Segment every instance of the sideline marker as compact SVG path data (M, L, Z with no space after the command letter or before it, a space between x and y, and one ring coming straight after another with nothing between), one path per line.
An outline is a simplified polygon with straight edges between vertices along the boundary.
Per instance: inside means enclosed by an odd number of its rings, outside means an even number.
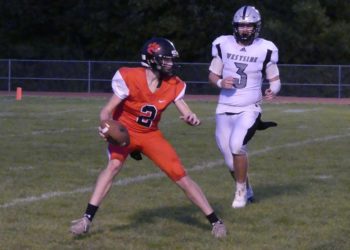
M16 92L16 100L21 100L22 98L22 88L21 87L17 87Z

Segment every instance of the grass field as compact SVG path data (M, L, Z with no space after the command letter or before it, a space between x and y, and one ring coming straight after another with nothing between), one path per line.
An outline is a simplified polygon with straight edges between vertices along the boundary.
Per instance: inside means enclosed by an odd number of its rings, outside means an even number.
M214 139L214 122L215 101L190 101L189 103L202 119L203 123L199 128L188 127L180 121L174 107L170 107L163 117L161 128L179 153L190 175L202 188L213 206L226 223L229 233L227 238L219 241L211 236L209 224L197 208L186 199L183 193L146 159L140 162L130 159L116 180L112 189L95 218L91 233L82 237L74 238L69 233L70 220L79 218L84 211L98 173L107 163L105 143L97 135L98 114L106 98L25 97L22 101L15 101L13 97L0 97L0 249L202 249L350 249L350 153L350 111L348 105L315 104L265 104L263 119L278 121L279 127L257 133L250 145L250 174L257 202L241 210L232 210L233 183L218 151Z

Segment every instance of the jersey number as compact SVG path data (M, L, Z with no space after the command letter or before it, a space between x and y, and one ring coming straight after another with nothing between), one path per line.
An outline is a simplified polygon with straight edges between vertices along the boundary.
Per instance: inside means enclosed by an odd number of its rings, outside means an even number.
M155 118L157 113L157 110L155 106L151 105L146 105L141 108L141 111L144 115L137 117L137 123L143 126L147 127L151 127L152 123L152 122Z
M235 83L235 87L238 89L242 89L242 88L246 87L247 83L247 75L244 71L248 65L249 64L239 63L235 62L235 66L239 69L235 72L240 76L240 81L239 79L238 83Z

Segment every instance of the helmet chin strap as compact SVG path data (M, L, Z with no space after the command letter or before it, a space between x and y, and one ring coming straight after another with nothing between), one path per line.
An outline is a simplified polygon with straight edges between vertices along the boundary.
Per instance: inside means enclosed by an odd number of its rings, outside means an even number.
M158 83L157 88L160 88L163 80L163 78L161 75L158 79Z
M163 80L164 78L169 77L163 74L165 73L163 73L159 70L157 69L157 65L156 67L152 67L151 69L153 73L156 77L158 81L157 88L160 88Z

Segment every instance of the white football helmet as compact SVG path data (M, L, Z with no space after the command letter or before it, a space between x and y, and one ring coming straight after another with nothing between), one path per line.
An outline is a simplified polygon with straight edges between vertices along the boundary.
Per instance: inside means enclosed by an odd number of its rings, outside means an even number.
M234 32L235 39L239 42L244 43L242 44L248 45L252 43L259 35L261 27L261 16L258 10L253 6L244 6L237 10L233 17L233 21L232 21ZM240 34L238 29L240 25L249 25L247 24L252 24L254 28L253 29L252 33L248 34Z

